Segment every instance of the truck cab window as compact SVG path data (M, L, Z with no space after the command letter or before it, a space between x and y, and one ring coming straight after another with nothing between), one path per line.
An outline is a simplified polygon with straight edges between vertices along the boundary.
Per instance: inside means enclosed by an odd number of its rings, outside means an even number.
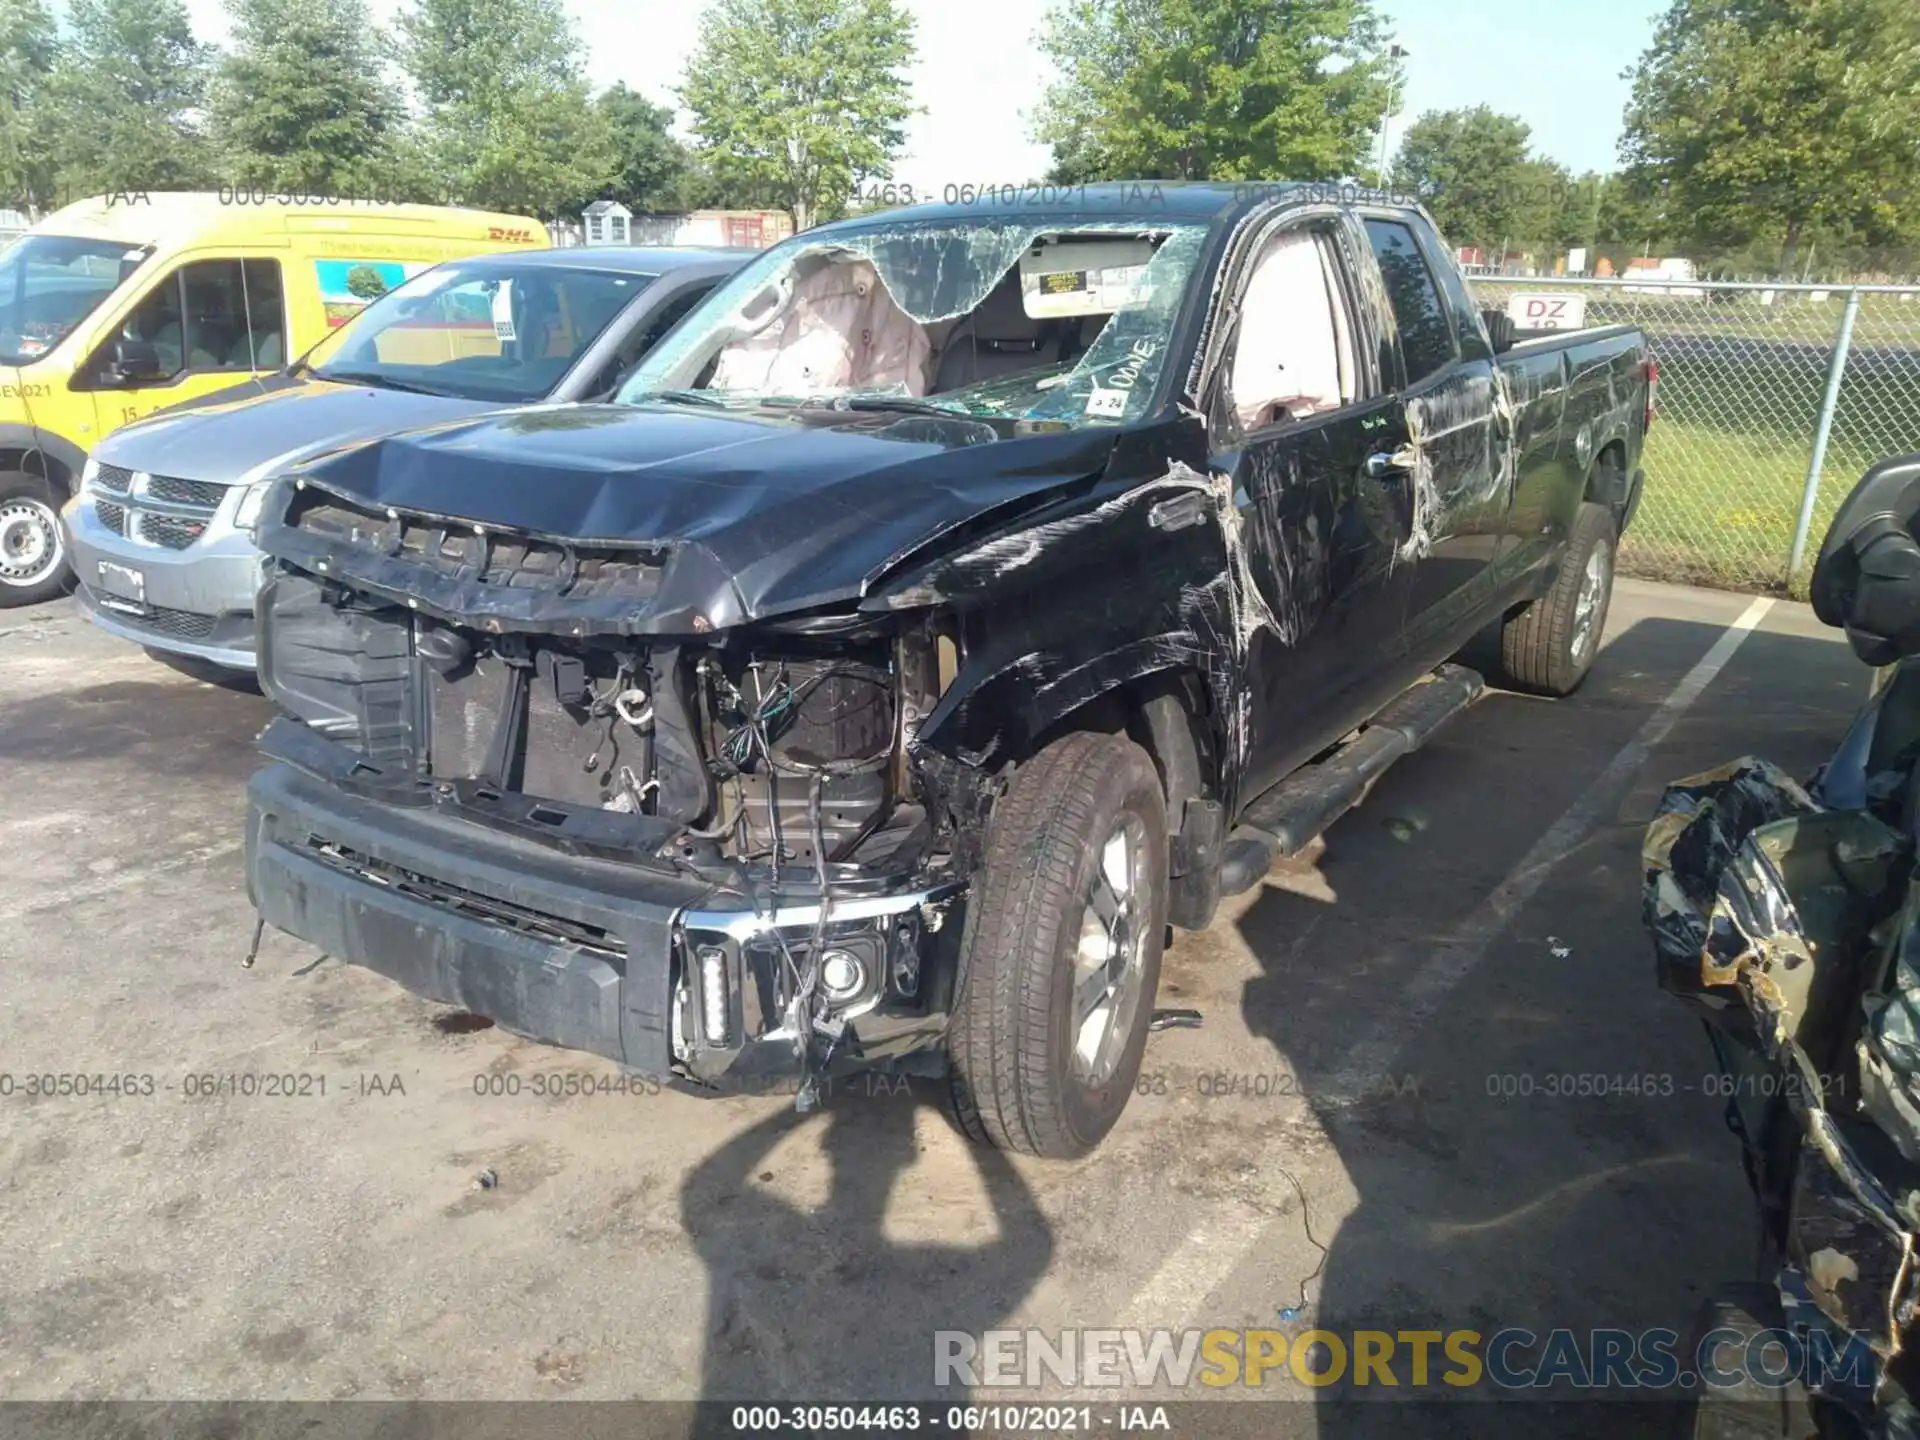
M1451 364L1456 358L1455 344L1445 304L1411 229L1402 223L1367 218L1365 228L1381 270L1401 339L1406 385L1413 386Z
M1328 247L1315 231L1298 228L1272 238L1253 264L1244 295L1229 377L1235 413L1246 430L1335 409L1357 398L1357 369L1348 318Z

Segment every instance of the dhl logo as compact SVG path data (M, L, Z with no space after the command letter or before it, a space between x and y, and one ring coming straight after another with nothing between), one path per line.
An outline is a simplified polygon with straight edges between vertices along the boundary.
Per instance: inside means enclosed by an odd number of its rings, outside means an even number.
M532 236L532 230L523 228L510 228L494 226L488 228L488 240L515 242L530 240Z

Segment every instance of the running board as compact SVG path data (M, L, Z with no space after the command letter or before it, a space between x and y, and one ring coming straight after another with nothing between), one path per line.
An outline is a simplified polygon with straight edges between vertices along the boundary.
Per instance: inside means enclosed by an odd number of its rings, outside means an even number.
M1239 894L1259 883L1275 859L1295 855L1361 799L1372 782L1394 762L1424 745L1446 722L1469 707L1485 689L1481 674L1457 665L1443 665L1428 678L1410 687L1323 759L1295 772L1249 806L1222 851L1221 894Z

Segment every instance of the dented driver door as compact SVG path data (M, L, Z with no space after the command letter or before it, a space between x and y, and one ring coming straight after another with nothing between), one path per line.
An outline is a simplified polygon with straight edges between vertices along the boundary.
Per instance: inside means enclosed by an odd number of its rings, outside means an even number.
M1234 369L1245 353L1234 338L1208 388L1215 437L1214 469L1231 475L1251 584L1261 603L1263 623L1251 626L1244 673L1248 705L1241 797L1244 803L1277 783L1404 686L1405 625L1412 572L1398 557L1408 538L1410 517L1401 483L1369 466L1370 457L1397 452L1406 442L1399 403L1376 362L1377 330L1360 301L1351 240L1334 224L1318 232L1334 301L1340 304L1356 360L1344 404L1299 418L1282 409L1243 425L1251 395L1236 392ZM1248 291L1244 273L1232 293L1247 303L1229 323L1240 329L1263 322L1257 289ZM1283 304L1272 318L1290 330L1298 324L1298 310ZM1259 262L1257 244L1242 261L1248 271ZM1238 389L1246 393L1257 379L1242 372Z

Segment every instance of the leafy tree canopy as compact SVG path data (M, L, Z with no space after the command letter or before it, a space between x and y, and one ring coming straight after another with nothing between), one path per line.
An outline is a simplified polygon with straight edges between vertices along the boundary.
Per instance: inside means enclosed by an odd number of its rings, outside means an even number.
M703 14L697 48L688 64L678 96L691 113L707 170L719 184L769 196L791 213L797 229L842 213L855 186L868 179L887 178L904 141L904 124L914 112L905 72L914 58L914 20L896 0L718 0Z
M1038 114L1034 134L1054 148L1054 178L1072 183L1088 179L1342 179L1362 172L1386 108L1390 61L1382 51L1380 21L1366 0L1061 0L1048 16L1040 41L1061 79L1048 90Z

